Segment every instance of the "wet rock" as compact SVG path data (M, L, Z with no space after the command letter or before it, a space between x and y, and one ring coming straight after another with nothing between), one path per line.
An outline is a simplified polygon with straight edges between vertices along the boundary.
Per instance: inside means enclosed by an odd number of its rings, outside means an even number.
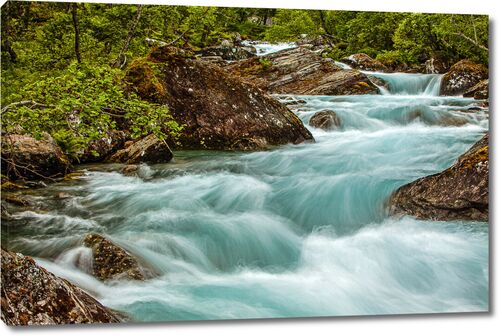
M125 143L129 138L129 136L126 132L117 130L112 130L106 136L102 138L97 140L91 141L87 147L82 153L78 155L78 161L81 163L86 163L105 161L108 157L121 148L123 148Z
M452 66L448 72L444 76L442 81L440 94L447 96L461 95L484 79L488 78L488 72L487 68L480 64L477 64L468 60L461 60Z
M447 64L442 60L437 58L431 58L426 61L424 65L425 69L424 73L429 74L442 74L446 72L447 72L448 68Z
M144 268L140 266L137 260L124 249L118 246L103 236L96 234L88 234L84 240L84 245L92 249L93 255L93 275L102 281L114 279L121 279L144 280L152 276L152 272L149 272Z
M313 115L309 121L309 125L318 128L325 130L330 130L341 127L341 121L337 114L333 111L329 110L325 110L317 112Z
M243 148L238 144L243 139L248 139L248 146L242 146L248 150L263 149L271 146L313 140L312 136L298 117L274 98L266 94L251 84L243 83L239 78L230 75L222 69L207 63L192 59L187 59L175 53L175 48L160 48L152 51L149 60L156 62L161 74L160 82L166 92L152 101L168 105L170 111L175 120L184 127L181 136L175 141L168 141L171 145L187 149L212 149L229 150ZM127 76L132 89L141 86L142 77Z
M128 164L130 165L126 165L123 169L122 167L121 173L126 176L136 176L138 173L139 169L139 165L132 164Z
M201 57L200 60L204 62L208 62L221 67L225 66L228 63L220 56L204 56L206 57Z
M117 314L99 303L87 293L64 279L58 277L37 265L32 258L1 249L1 277L2 281L1 296L1 302L2 320L9 325L38 325L88 323L114 323L121 322Z
M64 176L71 168L69 160L62 150L47 133L43 139L37 140L29 135L13 134L2 136L1 155L2 162L1 166L2 174L14 180L19 179L36 180L60 177Z
M173 154L166 142L160 139L153 134L151 134L139 140L127 147L118 151L109 158L110 162L133 164L142 162L155 163L164 163L168 162L173 158Z
M340 61L347 64L353 68L362 70L371 71L385 72L389 72L389 69L381 62L377 60L372 59L371 57L366 54L362 53L357 53L359 54L354 54L344 58Z
M481 81L477 84L466 91L463 95L465 97L472 97L475 99L488 99L489 97L489 81L490 80L486 79Z
M342 70L330 60L322 58L319 54L303 48L294 48L271 54L264 57L256 57L246 60L230 64L224 68L246 81L270 93L277 94L329 95L376 94L379 90L364 74L356 70Z
M488 221L489 205L488 200L489 192L488 188L489 158L489 135L487 134L464 154L460 156L457 162L449 168L440 173L424 177L401 187L393 194L389 201L389 209L392 214L407 214L420 219L445 220L469 220Z
M28 196L22 195L12 195L8 194L6 195L2 194L2 201L18 206L22 207L26 207L32 205L32 202Z

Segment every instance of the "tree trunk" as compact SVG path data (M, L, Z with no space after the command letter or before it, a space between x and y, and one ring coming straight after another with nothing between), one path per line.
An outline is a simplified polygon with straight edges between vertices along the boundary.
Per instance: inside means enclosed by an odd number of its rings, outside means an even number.
M74 45L75 53L78 63L82 63L82 60L80 50L80 29L77 14L77 3L73 3L71 9L72 13L73 27L74 25L75 34Z
M143 5L138 5L137 8L136 14L133 20L127 35L123 43L122 48L118 56L113 63L113 67L118 67L122 68L125 63L125 54L127 51L129 47L131 39L132 39L140 19L142 13Z
M10 1L7 1L4 6L4 10L2 14L2 29L4 33L1 40L2 42L2 49L8 53L10 57L10 61L14 64L17 60L17 55L15 51L12 47L11 38L12 33L10 23Z

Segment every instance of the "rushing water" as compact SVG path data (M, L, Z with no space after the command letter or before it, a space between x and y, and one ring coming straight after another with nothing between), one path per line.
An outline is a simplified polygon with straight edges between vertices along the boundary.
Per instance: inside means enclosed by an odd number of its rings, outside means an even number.
M419 177L435 173L449 166L488 130L488 113L475 107L478 103L468 98L435 96L439 86L439 76L371 73L389 83L386 95L340 96L300 96L306 103L293 107L306 126L313 113L323 109L335 110L342 121L341 129L328 132L311 128L317 143L284 146L268 151L249 153L212 152L177 152L174 163L141 167L139 177L126 177L115 171L119 166L101 165L89 170L77 181L59 183L34 192L33 196L44 210L15 213L16 221L3 222L3 242L12 249L36 256L39 263L93 293L103 304L128 313L133 318L141 321L388 314L475 311L488 310L488 223L455 221L440 222L388 217L384 204L396 188ZM117 281L104 284L88 274L91 267L91 252L82 246L82 239L88 232L99 232L125 248L156 272L159 276L145 282ZM62 192L73 196L62 200L55 196Z
M241 44L245 46L251 46L255 47L257 56L263 56L280 51L290 49L297 48L297 44L294 42L284 42L276 43L260 42L250 41L244 40Z

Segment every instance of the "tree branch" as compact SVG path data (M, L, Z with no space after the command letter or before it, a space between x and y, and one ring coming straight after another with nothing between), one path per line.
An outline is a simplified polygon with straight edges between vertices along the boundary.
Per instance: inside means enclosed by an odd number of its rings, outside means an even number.
M456 33L451 33L454 35L461 37L466 40L470 42L477 47L486 51L489 51L489 49L481 44L479 43L478 43L471 38L460 32Z

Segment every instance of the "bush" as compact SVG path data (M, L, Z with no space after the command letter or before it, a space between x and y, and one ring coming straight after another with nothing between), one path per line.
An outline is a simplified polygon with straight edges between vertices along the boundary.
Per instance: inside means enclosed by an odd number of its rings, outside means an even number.
M167 107L141 100L135 93L126 93L121 86L123 71L106 66L100 66L72 63L69 67L54 76L47 77L25 87L19 93L10 95L9 100L18 102L4 107L2 112L2 125L5 132L24 132L39 138L44 131L50 133L62 147L70 154L75 153L89 142L103 137L108 131L116 128L117 120L125 120L129 127L132 137L138 137L153 133L163 139L169 136L176 138L182 128L171 118Z

